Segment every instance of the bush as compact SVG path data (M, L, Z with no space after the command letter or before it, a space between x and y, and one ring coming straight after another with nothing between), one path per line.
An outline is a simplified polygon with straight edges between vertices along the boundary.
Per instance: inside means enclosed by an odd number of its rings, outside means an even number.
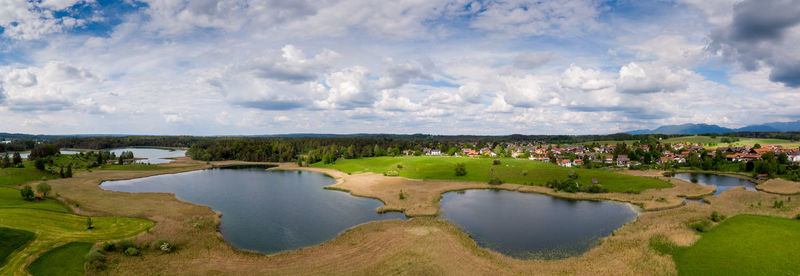
M399 172L394 170L392 170L384 172L384 175L387 176L399 176Z
M800 214L797 214L795 217L795 219L800 220Z
M503 181L496 177L492 179L488 182L488 184L493 185L498 185L503 184Z
M110 252L116 250L116 245L112 242L108 241L104 243L103 242L102 248L105 252L106 251Z
M467 174L466 168L464 163L456 163L455 166L454 171L455 169L455 175L458 176L463 176Z
M591 185L590 185L585 188L585 192L592 193L605 193L609 191L601 185L599 184L593 184Z
M712 211L711 216L710 214L710 219L715 222L720 222L726 219L726 215L722 215L720 214L716 211Z
M784 202L781 200L777 200L773 202L773 204L772 208L780 209L781 208L784 206Z
M45 197L49 194L52 189L50 185L49 184L45 182L41 182L36 186L36 190Z
M124 250L124 254L128 256L135 256L139 255L139 250L134 247L130 247Z
M20 191L21 197L26 200L32 200L34 199L34 195L33 188L29 185L25 185Z
M701 232L705 232L709 231L712 227L712 223L711 220L707 219L703 219L690 223L689 227L697 231Z
M170 243L165 239L158 239L152 243L152 246L154 250L158 250L164 253L168 253L172 251L172 247Z
M116 248L117 248L123 251L125 251L129 248L136 248L136 244L129 240L123 240L118 242L117 241Z
M399 195L399 199L401 200L405 200L407 197L405 193L401 190L400 189Z
M499 165L501 164L500 160L495 159L494 161L493 159L493 165Z
M92 267L100 269L104 268L104 264L106 260L105 255L97 249L92 249L86 254L84 258L90 267Z
M578 174L574 171L570 171L568 174L568 177L571 179L576 180L578 178Z

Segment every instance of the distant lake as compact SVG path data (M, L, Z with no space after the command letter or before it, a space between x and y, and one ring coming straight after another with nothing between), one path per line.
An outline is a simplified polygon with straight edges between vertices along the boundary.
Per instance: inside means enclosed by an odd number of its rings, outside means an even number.
M730 176L704 173L678 173L673 177L688 182L695 182L702 185L713 186L717 189L713 195L717 195L729 189L740 186L744 186L746 190L755 191L756 183L745 179Z
M127 192L173 192L177 198L199 204L206 205L223 214L222 218L221 231L226 240L235 247L269 253L312 246L334 238L341 232L351 227L368 221L403 218L403 213L392 213L378 214L375 209L383 204L375 199L356 197L344 192L324 189L322 187L336 183L334 179L322 173L293 171L267 171L262 167L247 167L243 168L219 168L119 181L108 181L101 184L102 189Z
M119 148L115 149L109 149L110 152L114 153L118 156L125 151L132 151L135 158L144 158L146 159L137 160L136 163L142 163L157 164L168 163L172 161L172 160L164 158L169 158L182 157L186 155L186 150L176 150L157 148Z
M638 213L628 204L605 201L579 201L556 198L545 195L499 190L468 190L460 192L451 192L444 194L441 200L441 216L464 228L480 246L491 249L516 258L527 259L531 258L556 259L579 255L597 245L598 239L607 236L623 225L635 219Z

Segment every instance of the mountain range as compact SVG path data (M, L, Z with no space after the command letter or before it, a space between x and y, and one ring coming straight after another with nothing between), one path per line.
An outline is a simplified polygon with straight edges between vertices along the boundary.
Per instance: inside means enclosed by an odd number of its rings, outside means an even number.
M685 134L689 135L694 134L717 133L746 132L793 132L800 131L800 120L792 122L777 122L746 126L741 128L728 128L710 124L694 124L690 123L678 125L665 125L652 130L646 129L636 130L625 132L631 134Z

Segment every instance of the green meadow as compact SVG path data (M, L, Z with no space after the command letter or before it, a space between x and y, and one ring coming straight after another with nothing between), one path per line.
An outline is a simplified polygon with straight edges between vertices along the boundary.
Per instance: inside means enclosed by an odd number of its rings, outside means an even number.
M2 227L0 227L0 267L3 267L5 263L8 256L13 252L26 244L35 237L34 233L27 231L20 230Z
M496 177L507 183L544 186L548 180L553 179L564 180L572 170L578 174L577 182L583 185L592 185L592 179L597 179L601 185L611 192L637 192L648 189L672 187L667 183L656 179L620 174L601 169L564 168L551 163L521 159L504 158L500 159L456 157L376 157L357 159L339 159L333 164L316 163L311 166L331 168L347 173L358 173L363 172L384 173L390 171L397 171L400 176L415 179L457 180L464 181L486 182ZM467 174L463 176L456 176L453 169L457 163L465 163ZM500 160L500 165L493 165L493 160Z
M673 257L676 263L680 275L797 275L800 269L800 220L756 215L738 215L722 222L708 232L701 234L702 238L690 247L677 249Z
M92 247L94 243L78 242L72 242L53 249L42 255L32 263L31 263L27 269L29 273L35 276L77 276L84 275L84 257Z

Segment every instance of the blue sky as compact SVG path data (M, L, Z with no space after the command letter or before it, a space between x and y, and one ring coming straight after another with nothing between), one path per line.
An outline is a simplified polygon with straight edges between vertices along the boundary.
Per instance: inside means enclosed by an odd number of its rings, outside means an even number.
M800 3L791 0L563 1L527 1L409 0L251 1L161 0L145 1L6 0L0 9L0 131L51 134L98 133L218 135L304 133L559 134L600 134L684 123L707 123L730 127L774 121L800 120L800 51L795 46L800 40Z

